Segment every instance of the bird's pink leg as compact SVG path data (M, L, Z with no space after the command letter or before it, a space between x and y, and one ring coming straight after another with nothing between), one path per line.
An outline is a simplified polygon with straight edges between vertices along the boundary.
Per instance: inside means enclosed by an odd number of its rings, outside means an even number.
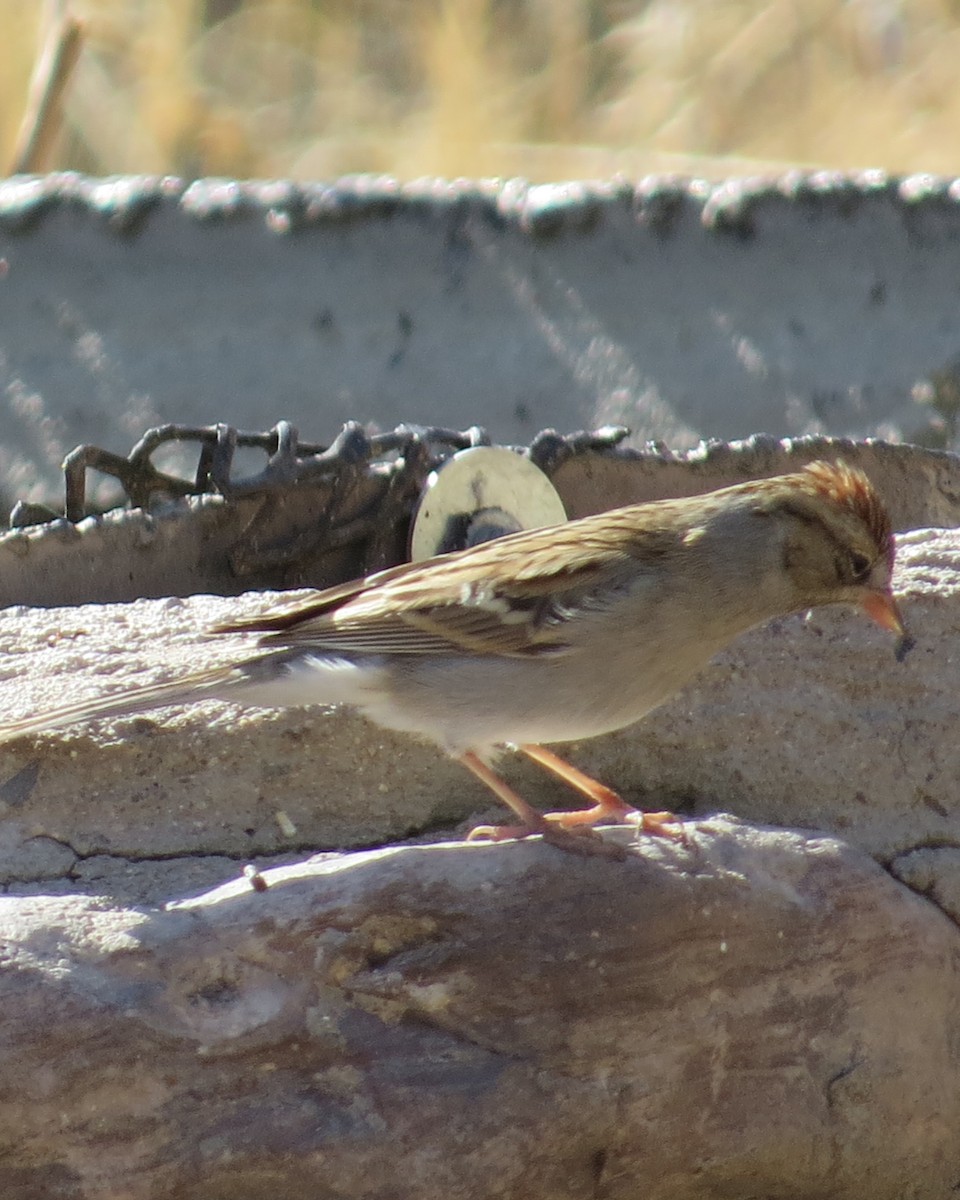
M479 826L469 832L468 841L483 838L491 840L502 840L522 837L535 833L546 833L549 827L544 817L519 796L507 783L471 750L460 756L459 761L490 789L518 816L522 824L510 826Z
M632 816L639 815L641 831L684 841L684 836L681 819L669 811L639 812L630 808L617 793L542 746L535 744L522 744L518 748L527 756L561 779L593 802L593 808L543 814L543 820L555 823L565 829L594 825L606 820L623 824Z
M623 847L601 841L587 826L569 830L549 820L523 800L510 786L473 752L468 752L459 757L460 762L497 795L499 799L517 814L523 824L498 826L477 826L467 835L467 840L481 840L500 841L540 834L545 841L559 848L583 855L598 855L620 860L626 857Z

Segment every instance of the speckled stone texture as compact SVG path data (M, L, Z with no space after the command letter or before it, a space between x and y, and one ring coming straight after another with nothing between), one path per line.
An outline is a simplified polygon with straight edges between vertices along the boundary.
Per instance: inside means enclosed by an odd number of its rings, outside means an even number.
M56 1195L134 1200L205 1200L209 1196L501 1200L712 1200L721 1195L746 1200L941 1200L960 1180L960 935L952 923L855 849L829 838L766 830L720 819L702 824L685 845L610 831L629 847L626 861L574 858L539 843L414 847L357 854L266 872L266 892L241 881L167 909L121 908L77 897L0 898L4 1051L0 1064L0 1189L13 1200Z

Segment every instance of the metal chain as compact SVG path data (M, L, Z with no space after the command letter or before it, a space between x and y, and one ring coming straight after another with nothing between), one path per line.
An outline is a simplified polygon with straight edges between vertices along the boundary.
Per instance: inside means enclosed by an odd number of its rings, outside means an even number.
M205 427L171 423L149 429L125 457L91 444L79 445L63 461L66 519L75 524L87 515L87 472L92 470L117 479L132 507L145 507L158 497L176 498L213 493L232 498L309 482L330 481L381 461L399 476L409 469L419 477L458 450L492 444L488 432L478 425L462 431L403 423L390 432L370 434L357 422L348 422L329 446L299 440L298 430L290 422L281 421L267 432L245 432L223 423ZM550 429L538 433L528 449L518 448L548 473L579 452L613 448L629 434L624 427L606 427L592 432L582 431L563 436ZM151 460L156 451L169 443L199 443L197 468L192 481L159 470ZM258 448L269 456L262 472L233 479L233 463L237 448ZM59 513L21 501L10 516L11 528L59 518ZM405 481L390 479L392 492L410 491Z
M65 493L65 516L74 523L86 516L86 479L89 469L117 478L132 506L145 506L158 496L176 498L194 494L217 493L230 498L330 478L393 454L399 463L414 444L441 447L447 454L470 446L491 444L487 432L478 426L465 431L402 424L391 432L370 435L358 422L348 422L330 446L300 441L297 429L288 421L281 421L269 431L260 433L240 431L230 425L192 426L171 423L148 430L125 457L89 444L79 446L64 459ZM180 478L156 469L151 458L161 446L171 443L198 442L200 447L194 480ZM259 448L269 456L265 468L254 475L232 478L234 454L240 448Z
M260 433L244 432L226 424L197 427L172 423L147 430L126 457L89 444L79 446L64 459L66 521L75 524L87 516L87 473L93 470L117 479L132 507L147 509L159 499L180 499L192 495L219 494L229 501L255 497L259 500L229 552L230 569L236 577L255 577L347 548L356 548L364 574L399 562L404 555L409 522L431 471L458 450L492 444L487 431L478 425L462 431L403 423L391 432L370 434L357 422L348 422L329 446L300 441L296 427L282 420L273 429ZM629 432L619 426L562 436L552 430L541 431L528 448L515 448L549 474L571 457L584 451L610 449ZM192 480L158 470L152 456L169 443L198 443L197 467ZM293 491L319 486L324 495L310 523L274 521ZM20 502L9 520L12 528L64 520L59 514L42 506ZM268 455L265 467L254 474L234 477L235 455L240 448L256 448ZM371 476L380 479L380 485L370 489Z

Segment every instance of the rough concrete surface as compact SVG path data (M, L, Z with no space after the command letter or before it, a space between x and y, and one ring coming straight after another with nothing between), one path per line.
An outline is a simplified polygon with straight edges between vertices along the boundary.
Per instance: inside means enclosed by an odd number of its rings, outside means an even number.
M411 1200L638 1200L867 1200L942 1200L960 1181L960 935L954 925L857 851L829 838L759 829L722 819L701 823L685 845L645 837L622 862L571 857L538 842L495 846L440 845L368 852L269 872L264 893L238 882L168 909L120 908L85 898L0 898L4 1053L0 1059L0 1190L11 1199L59 1196L90 1200L206 1200L210 1197Z
M835 831L883 861L925 845L960 844L960 811L955 800L960 750L953 732L960 717L955 660L960 611L960 532L923 529L900 536L895 584L917 645L902 664L894 660L892 638L854 611L824 611L777 621L740 639L674 701L627 731L566 748L573 760L645 807L673 806L688 814L730 809L751 820ZM368 845L451 827L490 806L490 796L464 770L424 743L376 729L352 714L334 710L258 710L210 702L133 718L95 722L0 747L0 874L10 884L83 875L86 859L168 859L180 856L226 856L241 863L251 856ZM57 610L11 608L0 612L0 702L8 718L112 688L165 679L252 650L252 638L208 637L204 631L227 615L259 611L277 598L262 594L229 599L205 596ZM562 807L568 793L533 765L510 761L507 774L540 807Z
M10 499L56 499L61 458L81 441L125 453L147 427L171 421L262 429L284 416L318 439L350 418L391 428L400 421L487 426L497 442L525 443L544 426L567 430L623 422L637 437L689 448L702 437L828 434L953 444L959 331L960 184L945 179L794 172L779 178L706 182L671 178L534 186L517 181L412 183L367 178L317 184L53 177L0 182L0 386L5 438L0 454L0 488Z

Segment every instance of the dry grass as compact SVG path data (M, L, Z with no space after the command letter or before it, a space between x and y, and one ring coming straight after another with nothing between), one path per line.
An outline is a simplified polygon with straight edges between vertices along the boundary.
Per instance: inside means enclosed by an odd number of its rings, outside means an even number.
M960 0L501 0L73 0L69 8L85 21L85 45L67 95L65 127L47 166L100 173L139 172L328 178L355 171L385 172L406 180L423 175L524 175L533 179L639 174L666 169L716 176L790 162L834 167L881 166L894 171L960 172ZM0 0L3 69L0 73L0 162L10 164L43 22L62 1Z

